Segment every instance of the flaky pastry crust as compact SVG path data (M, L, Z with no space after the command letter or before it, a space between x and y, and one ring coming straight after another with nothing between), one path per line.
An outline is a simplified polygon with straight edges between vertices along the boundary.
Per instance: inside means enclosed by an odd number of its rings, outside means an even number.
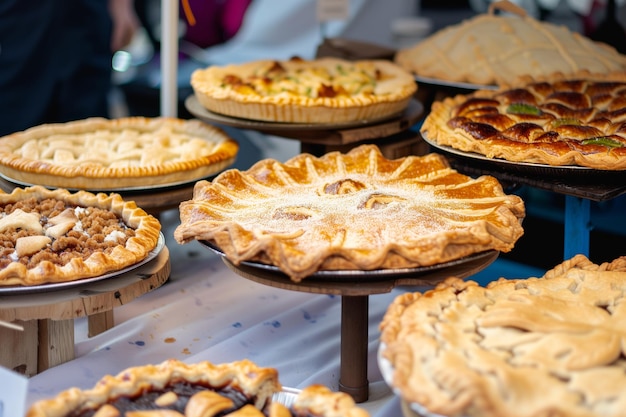
M434 103L421 128L421 132L428 140L460 150L509 161L542 164L554 166L574 166L616 171L626 169L626 73L618 77L592 77L580 79L571 79L556 77L534 82L527 80L517 85L497 90L479 90L471 94L445 98Z
M386 159L375 145L361 145L345 154L332 152L318 158L308 154L300 154L284 163L269 159L260 161L246 171L226 170L211 182L203 181L196 184L192 200L180 204L181 223L173 234L180 244L196 239L214 243L235 266L244 261L260 262L276 266L296 282L321 270L367 270L404 268L433 265L488 250L509 251L523 232L521 224L525 211L523 202L518 196L505 194L499 182L494 177L484 176L474 179L452 170L442 155L410 156L394 160Z
M594 41L563 26L535 19L523 13L494 14L494 7L489 13L479 15L442 29L416 44L398 51L394 59L398 65L416 75L444 81L470 83L487 86L494 85L510 85L523 76L534 78L561 74L567 77L580 77L590 73L606 75L613 73L624 73L626 69L626 56L607 44Z
M626 407L626 398L623 394L626 378L626 256L597 266L583 255L577 255L549 271L541 278L513 279L500 278L483 287L474 282L452 277L426 293L410 292L398 296L389 307L381 323L382 356L391 363L393 370L392 383L406 403L425 407L428 412L446 416L487 417L537 417L542 416L613 417L622 416Z
M334 392L322 385L313 385L306 387L296 396L291 405L281 403L272 397L283 389L276 369L259 366L247 359L229 363L215 364L205 361L188 365L172 358L156 365L147 365L128 368L114 376L106 375L93 388L86 390L71 388L60 393L56 397L35 402L28 410L26 417L110 416L115 417L218 417L289 417L306 416L329 417L369 417L369 413L356 405L352 397L342 392Z
M8 178L27 185L36 184L53 187L102 191L176 184L208 177L233 164L238 151L238 143L229 137L220 129L197 120L186 120L168 117L147 118L143 117L126 117L115 119L91 118L65 123L45 124L3 137L0 141L0 171Z
M379 120L403 111L416 91L417 86L411 74L388 60L368 60L350 61L329 57L310 60L294 59L281 61L265 60L222 66L212 66L194 71L191 77L191 84L199 102L210 111L238 118L285 123L335 124L350 122Z
M158 244L161 228L160 221L137 206L134 201L126 201L118 194L93 193L82 191L72 193L64 189L50 190L40 186L24 188L16 188L10 193L0 192L0 235L13 234L25 235L26 230L33 231L29 237L18 238L14 250L6 241L2 248L3 262L0 271L0 286L27 286L74 281L85 278L95 277L123 269L145 259ZM84 236L87 224L81 224L81 211L86 212L91 208L101 209L114 219L113 225L100 231L102 242L95 236ZM45 216L28 208L12 210L21 202L37 202L48 201L55 205L55 211L60 213L52 217ZM40 255L45 250L63 252L66 246L80 248L80 255L57 262ZM22 239L30 241L35 237L34 248L22 254L17 250ZM32 265L21 262L23 257L37 259ZM90 222L98 223L99 219L89 219ZM117 243L110 244L105 243L110 239ZM37 243L39 237L46 240Z

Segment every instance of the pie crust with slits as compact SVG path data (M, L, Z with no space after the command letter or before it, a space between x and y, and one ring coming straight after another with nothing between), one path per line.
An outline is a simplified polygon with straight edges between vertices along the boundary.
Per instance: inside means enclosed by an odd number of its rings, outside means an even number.
M369 417L369 413L356 405L352 397L342 392L333 392L323 385L311 385L300 391L290 405L274 399L274 395L281 392L282 387L275 368L263 368L248 360L219 364L213 364L206 361L194 364L187 364L171 358L157 365L147 365L128 368L115 376L105 376L92 388L88 390L73 388L62 392L52 399L40 400L31 406L25 417L294 417L305 416L328 417Z
M129 117L116 119L90 118L67 123L45 124L3 137L0 141L0 172L9 179L25 185L42 185L53 187L101 191L162 186L189 182L215 174L233 163L238 151L238 144L220 129L197 120L187 120L165 117L150 118L138 117Z
M237 265L244 261L253 261L276 266L293 280L298 281L321 270L368 270L405 268L434 265L489 250L509 252L523 232L521 224L525 213L523 201L517 196L505 194L500 183L494 177L484 176L474 179L453 170L442 155L409 156L393 160L385 158L376 145L362 145L346 153L331 152L319 158L308 154L300 154L284 163L269 159L260 161L245 172L232 169L223 172L212 181L197 182L192 199L180 204L181 223L173 234L180 244L196 239L209 242L223 251L228 260Z
M471 417L530 417L549 416L614 417L623 416L626 405L624 390L626 383L626 257L620 257L610 262L595 264L583 255L577 255L553 268L540 278L512 279L501 278L482 287L475 282L450 278L431 290L424 292L408 292L397 297L390 305L381 323L381 356L391 364L391 379L402 400L414 411L413 403L425 409L428 414Z
M160 237L161 226L158 220L141 209L132 201L125 201L119 194L91 193L84 191L72 193L64 189L50 190L41 186L16 188L10 193L0 192L0 287L17 286L29 286L76 281L81 279L101 276L107 273L118 271L144 260L157 245Z
M238 118L287 123L336 124L379 120L399 113L406 108L417 88L412 75L390 61L382 60L364 60L350 61L329 57L310 60L295 58L283 61L265 60L222 66L211 66L193 71L191 78L191 84L198 101L210 111Z
M554 79L524 83L516 86L495 91L480 90L468 95L458 95L433 103L431 112L424 121L420 131L427 140L463 151L476 153L491 158L517 162L543 164L553 166L574 166L605 170L626 170L626 72L619 78Z
M492 2L489 13L478 15L454 25L447 26L414 45L398 50L394 61L403 68L418 76L453 83L469 83L487 86L495 85L504 86L517 82L520 77L542 78L559 75L566 77L584 77L589 74L609 75L626 72L626 55L621 54L614 48L604 43L594 41L561 25L535 19L527 15L524 10L510 2ZM495 14L498 8L512 13Z

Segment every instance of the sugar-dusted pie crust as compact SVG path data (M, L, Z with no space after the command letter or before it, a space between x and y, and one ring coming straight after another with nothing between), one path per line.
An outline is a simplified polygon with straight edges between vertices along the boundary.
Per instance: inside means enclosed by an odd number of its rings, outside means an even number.
M626 56L607 44L596 42L561 25L534 19L518 7L509 2L494 2L490 7L489 13L479 15L455 25L448 26L416 44L398 51L395 58L397 64L416 75L451 82L467 82L482 85L506 85L516 82L520 76L543 77L559 74L568 77L577 77L589 73L605 74L626 72ZM509 10L512 6L514 13L495 14L497 8Z
M181 223L173 234L180 244L194 239L208 241L217 246L231 262L237 265L244 261L260 262L276 266L293 280L298 281L320 270L368 270L403 268L433 265L488 250L508 252L523 233L521 223L525 213L523 201L517 196L505 194L499 182L494 177L484 176L474 179L452 170L441 155L410 156L393 160L385 158L376 145L361 145L345 154L332 152L318 158L308 154L300 154L284 163L269 159L260 161L246 171L226 170L211 182L205 181L196 183L192 200L180 204Z
M353 399L347 393L333 392L323 385L312 385L305 388L298 394L291 405L274 400L273 395L279 393L282 388L276 369L260 367L247 359L230 363L214 364L207 361L191 364L187 364L174 359L169 359L159 364L131 367L114 376L104 376L92 389L84 390L73 388L62 392L55 397L33 403L25 417L236 417L290 417L305 416L328 417L369 417L369 413L356 405Z
M428 140L464 151L515 162L535 163L556 166L579 166L602 170L626 170L626 72L618 77L595 77L570 79L556 78L523 83L498 90L479 90L471 94L445 98L434 103L421 128L421 132Z
M0 171L5 177L26 185L36 184L54 187L103 191L176 184L208 177L233 164L238 151L238 144L220 129L197 120L185 120L167 117L146 118L142 117L127 117L116 119L91 118L65 123L45 124L3 137L0 141Z
M310 60L294 59L281 61L265 60L222 66L212 66L194 71L191 77L191 83L198 101L210 111L234 117L272 122L324 124L333 124L360 121L377 120L403 111L417 89L413 76L392 62L383 60L364 60L350 61L330 57Z
M123 269L145 259L157 245L161 229L158 219L148 214L132 201L125 201L119 194L91 193L84 191L72 193L65 189L50 190L41 186L16 188L10 193L0 192L0 269L0 286L30 286L73 281L98 276Z
M577 255L549 271L541 278L511 279L501 278L483 287L474 282L451 278L429 291L403 293L391 303L381 323L381 356L390 362L393 369L392 383L404 401L424 407L427 412L445 416L486 417L530 417L549 416L612 417L623 416L626 405L624 390L626 383L626 256L596 266L584 255Z

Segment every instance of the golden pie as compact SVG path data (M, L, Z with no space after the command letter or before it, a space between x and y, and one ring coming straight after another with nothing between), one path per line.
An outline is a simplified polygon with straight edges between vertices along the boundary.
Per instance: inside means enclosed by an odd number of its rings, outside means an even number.
M31 406L25 417L290 417L305 416L328 417L369 417L368 412L357 406L350 395L340 392L333 392L323 385L312 385L305 388L288 405L274 398L282 389L275 368L263 368L248 360L219 364L213 364L206 361L194 364L187 364L171 358L159 364L131 367L114 376L109 375L102 378L92 389L84 390L73 388L62 392L52 399L40 400Z
M415 45L400 49L395 56L395 62L403 68L418 76L451 82L470 83L481 85L509 85L522 76L545 77L559 74L565 77L583 77L590 73L599 74L626 73L626 57L609 45L594 41L561 25L535 19L527 15L524 10L510 2L493 2L488 12L443 28ZM496 14L498 8L509 13Z
M390 61L382 60L363 60L351 61L330 57L310 60L295 58L283 61L265 60L222 66L211 66L193 71L191 78L191 84L198 101L210 111L234 117L271 122L333 124L384 119L404 110L417 89L413 76Z
M510 161L543 164L554 166L577 166L603 170L626 170L626 72L620 78L554 79L524 83L517 86L495 90L480 90L468 95L459 95L434 102L430 113L424 121L420 131L427 140L463 151Z
M433 265L489 250L509 252L523 232L521 223L526 211L523 202L518 196L505 194L499 182L494 177L484 176L474 179L456 172L441 155L409 156L393 160L385 158L376 145L362 145L345 153L331 152L319 157L301 153L284 163L270 159L260 161L244 172L233 169L224 171L211 182L203 181L196 183L192 200L180 203L181 224L175 230L174 237L180 244L195 240L207 241L218 247L231 262L237 265L246 260L276 266L296 282L321 270L368 270L405 268Z
M3 137L0 141L0 171L4 176L21 184L30 185L36 184L52 187L103 191L177 184L211 176L232 164L238 152L238 144L221 130L198 120L187 120L165 117L149 118L137 117L115 119L91 118L65 123L45 124Z
M66 282L100 276L110 272L118 271L144 260L157 245L160 236L161 226L158 220L141 209L132 201L124 201L120 195L100 193L95 194L84 191L72 193L64 189L50 190L41 186L16 188L10 193L0 192L0 286L31 286L43 284Z
M450 278L431 290L424 292L408 292L397 297L389 307L381 323L381 361L389 361L391 368L391 383L410 410L415 410L414 404L424 408L426 412L444 416L487 417L530 417L549 416L612 417L623 416L626 405L624 390L626 383L626 256L598 265L583 255L577 255L549 271L541 278L511 279L501 278L482 287L475 282Z

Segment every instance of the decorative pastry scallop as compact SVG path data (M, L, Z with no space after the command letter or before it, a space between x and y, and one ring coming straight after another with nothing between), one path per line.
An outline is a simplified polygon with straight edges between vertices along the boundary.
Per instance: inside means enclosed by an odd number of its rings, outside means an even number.
M181 224L176 228L174 235L179 244L198 239L215 244L235 266L247 260L276 266L296 282L321 270L360 270L391 269L433 265L489 250L510 251L523 232L521 224L525 213L523 201L517 196L505 194L500 183L494 177L484 176L475 179L461 174L450 168L446 160L441 155L410 156L393 160L385 158L376 145L362 145L346 153L332 152L320 157L302 153L284 163L269 159L260 161L246 171L226 170L213 180L196 183L192 200L180 203Z
M238 144L220 129L200 121L161 117L153 118L130 117L115 119L91 118L67 123L45 124L3 137L0 141L0 172L9 179L25 185L42 185L61 188L95 190L100 191L172 185L209 177L232 164L238 152Z

